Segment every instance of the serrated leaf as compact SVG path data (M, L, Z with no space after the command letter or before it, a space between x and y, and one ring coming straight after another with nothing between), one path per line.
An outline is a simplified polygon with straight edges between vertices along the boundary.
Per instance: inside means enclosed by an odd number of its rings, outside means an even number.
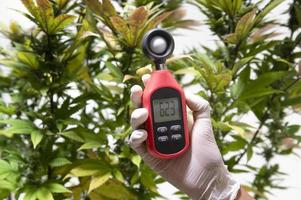
M274 60L285 64L292 68L294 68L294 64L284 59L280 58L277 58Z
M245 137L245 130L239 126L233 125L229 123L226 123L230 128L237 132L240 136Z
M111 173L105 173L107 174L96 175L93 177L90 183L89 189L88 193L90 193L90 192L104 184L104 183L110 179L111 175Z
M70 25L74 20L77 17L65 14L64 14L57 16L53 21L53 22L49 28L48 32L50 33L48 34L54 34L64 29Z
M4 161L5 160L0 160L0 175L1 175L10 171L11 171L11 167L8 162Z
M53 193L71 193L71 191L67 189L62 185L58 183L48 183L50 184L46 184L48 185L46 186L49 191Z
M4 135L8 137L10 137L14 134L29 134L32 132L37 130L33 123L32 122L28 120L12 119L7 119L5 120L0 120L0 124L9 124L10 126L10 127L3 130L3 133L0 129L0 135Z
M211 70L212 72L216 72L216 66L214 62L212 61L213 60L206 55L204 54L199 53L201 54L197 54L196 60L197 58L198 60L201 64L201 66L199 66L200 68L205 67L207 69Z
M76 56L74 56L72 60L69 60L69 61L66 68L68 75L74 78L79 80L83 80L87 82L87 83L91 83L92 81L89 74L87 67L84 63L86 54L86 48L85 46L81 46L78 50Z
M131 159L132 163L134 164L139 168L140 168L141 158L139 155L133 155Z
M242 140L238 140L231 142L224 146L225 148L225 150L230 151L237 151L243 149L244 149L244 148L247 143L248 142L246 142Z
M26 187L24 191L25 195L23 200L36 200L37 198L36 194L37 190L37 188L30 187Z
M248 92L242 93L242 94L239 98L239 100L246 100L252 98L265 96L267 95L283 93L283 91L278 90L270 88L260 88L255 90L255 88L252 92L246 93Z
M120 170L116 169L113 171L113 173L116 179L120 181L120 182L124 182L125 180L123 175Z
M95 192L101 194L101 195L110 199L120 199L135 200L138 198L133 194L121 183L115 180L108 180L107 182L99 187L93 191L91 192Z
M290 72L284 71L278 71L276 72L268 72L259 76L257 79L253 80L247 85L246 89L258 88L261 87L267 86L274 82L278 80L281 80L284 76L288 74Z
M68 160L69 159L63 158L59 158L61 157L57 158L56 158L52 160L49 164L51 167L60 167L68 164L72 164L73 163Z
M301 104L301 96L296 96L298 97L290 97L287 99L286 100L284 103L285 107L286 106L294 105L292 106L296 105Z
M52 193L46 188L44 187L39 188L36 192L36 197L40 200L54 200Z
M91 176L91 175L107 173L110 170L107 165L99 161L85 161L85 162L74 168L70 171L71 174L78 177Z
M156 185L154 179L154 175L153 173L148 167L144 166L143 167L141 170L141 174L140 178L142 183L144 186L152 191L157 193L157 190Z
M7 180L0 180L0 192L2 189L13 190L14 190L16 186L16 185L11 182Z
M34 150L36 147L41 141L43 137L43 135L40 130L34 130L36 131L32 131L31 134L31 140L33 144Z
M78 150L78 151L86 149L99 148L102 144L100 142L96 141L90 141L88 142L83 144Z
M37 20L41 20L40 19L39 15L38 10L33 0L21 0L23 4L33 17L37 19Z
M121 70L118 66L116 66L113 64L109 62L106 62L106 66L111 72L114 76L116 78L120 81L118 82L122 82L123 78L123 74Z
M33 69L37 69L39 65L38 61L35 55L31 53L25 52L18 52L17 55L18 58L20 62L21 62L25 65L29 67L27 68Z
M240 96L244 89L246 85L249 81L250 73L250 68L245 68L240 74L238 79L236 83L233 84L231 88L231 94L234 99L236 99Z
M235 63L232 70L233 74L237 74L235 73L238 72L242 67L250 62L250 61L255 57L252 56L248 57L241 59L237 62Z
M274 9L276 7L283 2L285 1L283 0L272 0L274 1L270 1L262 10L257 16L255 19L256 23L259 23L266 15L270 13L270 11Z
M59 134L64 136L70 139L80 142L84 142L84 139L75 132L73 131L67 131L63 132L60 132Z

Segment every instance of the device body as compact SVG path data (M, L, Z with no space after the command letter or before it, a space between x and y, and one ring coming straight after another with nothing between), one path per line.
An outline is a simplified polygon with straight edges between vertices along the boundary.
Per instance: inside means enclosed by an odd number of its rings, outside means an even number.
M149 115L145 125L148 132L147 145L148 151L155 157L168 159L177 157L184 153L189 148L189 134L187 122L186 102L183 90L177 82L169 70L159 70L153 72L145 87L142 98L142 105L149 111Z

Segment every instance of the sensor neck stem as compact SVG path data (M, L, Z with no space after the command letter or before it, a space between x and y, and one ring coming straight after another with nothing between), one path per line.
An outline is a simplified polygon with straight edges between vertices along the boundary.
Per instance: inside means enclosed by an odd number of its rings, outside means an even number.
M166 69L166 65L163 63L156 63L155 61L155 66L156 70L165 70Z

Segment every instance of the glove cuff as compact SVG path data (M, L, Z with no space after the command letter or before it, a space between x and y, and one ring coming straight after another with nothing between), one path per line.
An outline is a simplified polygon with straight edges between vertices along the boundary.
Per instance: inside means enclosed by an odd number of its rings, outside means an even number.
M215 200L235 200L239 191L240 187L240 185L234 178L225 165L219 167L221 168L219 169L217 175L216 173L215 181L211 182L213 183L213 186L210 188L214 188L213 189L210 196L211 196L210 199Z
M229 172L224 164L223 165L214 167L208 168L202 172L195 183L195 185L190 187L183 191L187 193L193 200L235 200L240 189L240 185Z

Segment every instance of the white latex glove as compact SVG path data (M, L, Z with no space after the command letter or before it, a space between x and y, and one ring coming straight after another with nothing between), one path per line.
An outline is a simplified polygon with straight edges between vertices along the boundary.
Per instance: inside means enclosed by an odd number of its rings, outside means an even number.
M240 187L239 183L234 180L224 164L219 150L214 137L211 124L209 103L205 100L198 96L186 94L186 101L187 105L193 113L194 124L190 130L190 148L180 157L168 160L155 158L149 154L146 148L145 140L147 139L147 134L146 130L138 129L148 118L148 111L144 108L138 108L132 112L131 123L134 130L129 139L130 146L135 150L150 167L170 183L185 193L194 200L234 200L236 197ZM141 107L141 97L143 92L141 87L136 85L131 88L131 98L136 107ZM149 76L143 76L144 85L147 81Z

